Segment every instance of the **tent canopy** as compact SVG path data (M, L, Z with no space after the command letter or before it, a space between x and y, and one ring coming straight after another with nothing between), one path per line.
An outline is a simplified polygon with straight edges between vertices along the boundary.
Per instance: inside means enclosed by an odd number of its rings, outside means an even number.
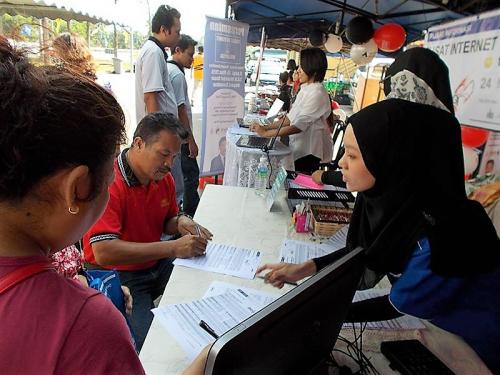
M107 14L114 14L111 10L115 2L105 1L101 1L99 16L85 7L86 2L80 1L79 4L75 1L48 0L44 1L38 0L0 0L0 15L4 14L30 16L40 19L46 17L50 19L55 19L59 18L67 21L72 20L83 22L111 24L114 22L123 26L127 25L121 20L115 20L102 15Z
M407 41L413 41L419 39L422 35L423 31L434 25L460 18L467 15L474 14L494 7L493 2L472 0L462 1L451 0L445 1L388 0L381 1L359 0L304 0L300 1L292 0L227 0L227 5L234 13L235 19L250 24L248 44L260 44L261 27L264 26L268 37L267 47L283 48L298 50L304 47L303 39L308 37L311 30L316 29L334 33L337 20L341 23L340 30L354 17L358 15L366 16L372 20L375 28L386 23L398 23L406 29L408 36Z

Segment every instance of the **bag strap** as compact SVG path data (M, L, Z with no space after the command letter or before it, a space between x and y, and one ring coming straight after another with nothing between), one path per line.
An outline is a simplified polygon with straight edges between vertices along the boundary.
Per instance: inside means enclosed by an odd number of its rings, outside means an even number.
M55 268L49 263L44 263L35 263L24 266L17 269L0 278L0 294L5 292L19 283L39 273L50 270Z

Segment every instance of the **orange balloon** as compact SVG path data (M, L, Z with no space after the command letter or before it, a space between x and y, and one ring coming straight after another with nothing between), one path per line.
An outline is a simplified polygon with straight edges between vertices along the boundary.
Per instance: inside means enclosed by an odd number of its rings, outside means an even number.
M401 25L394 23L390 23L382 26L376 30L373 37L379 49L385 52L392 52L396 51L401 48L404 44L406 39L406 34L405 30Z

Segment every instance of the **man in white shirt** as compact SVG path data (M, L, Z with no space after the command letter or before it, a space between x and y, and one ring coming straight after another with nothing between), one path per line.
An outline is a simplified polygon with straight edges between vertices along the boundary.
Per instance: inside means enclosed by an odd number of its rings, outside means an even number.
M198 154L198 147L195 140L192 129L192 114L184 68L190 69L193 62L194 48L198 43L187 35L182 35L177 44L172 50L172 58L169 62L169 76L175 96L180 121L182 125L189 133L188 143L181 146L181 165L184 178L184 188L183 211L193 217L200 199L197 191L199 182L199 169L196 158Z
M171 113L178 118L177 104L173 88L169 78L168 69L166 47L173 48L180 39L180 14L176 9L163 4L157 10L152 20L152 34L144 44L140 51L136 64L135 71L136 115L138 124L147 113L158 112ZM177 202L182 200L184 188L180 157L175 159L171 171L175 181Z

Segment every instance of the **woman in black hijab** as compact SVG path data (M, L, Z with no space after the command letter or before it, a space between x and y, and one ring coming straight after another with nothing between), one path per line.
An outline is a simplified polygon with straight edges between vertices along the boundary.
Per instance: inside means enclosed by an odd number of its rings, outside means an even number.
M446 65L435 52L425 48L420 48L412 48L400 54L387 70L383 81L386 98L397 98L417 103L429 105L449 112L454 115L454 110L448 69ZM325 172L320 170L313 173L312 177L315 182L337 186L345 187L340 171L334 170Z
M399 311L431 321L434 325L460 336L472 347L494 373L500 372L500 359L495 350L500 344L500 294L496 291L500 281L500 243L493 226L480 204L466 198L463 177L464 173L459 123L449 111L400 99L388 99L361 110L350 118L344 141L346 152L339 164L349 191L359 191L348 233L346 248L338 252L297 265L283 264L264 265L259 271L270 269L266 279L280 288L284 281L296 281L317 271L357 246L365 248L366 270L359 288L372 287L386 274L393 283L389 297L391 302ZM351 309L349 321L392 319L389 300L386 296L367 309Z

